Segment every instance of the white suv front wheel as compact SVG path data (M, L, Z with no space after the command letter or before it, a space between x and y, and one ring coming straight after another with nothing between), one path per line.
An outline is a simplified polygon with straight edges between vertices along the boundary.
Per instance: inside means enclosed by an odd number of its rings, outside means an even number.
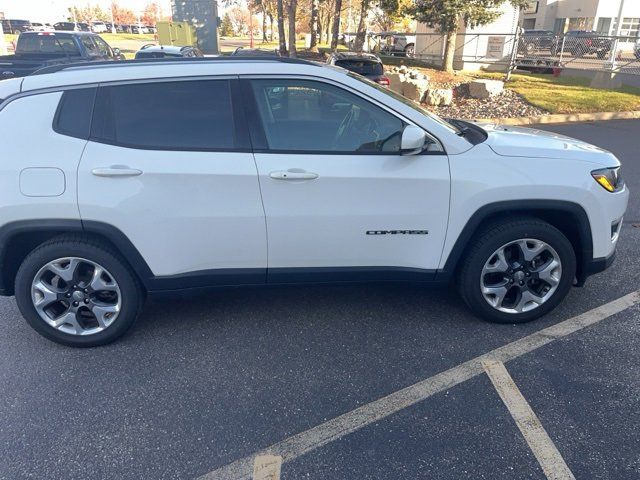
M30 325L39 333L49 339L68 346L85 347L101 345L114 341L126 332L134 323L142 306L143 294L137 279L123 260L105 245L88 239L70 236L57 238L43 244L26 257L17 273L15 294L19 308Z
M574 280L576 271L576 258L572 245L563 233L548 223L534 218L508 221L494 225L485 230L476 238L468 251L458 278L460 293L471 309L486 320L503 323L523 323L537 318L554 309L567 294Z

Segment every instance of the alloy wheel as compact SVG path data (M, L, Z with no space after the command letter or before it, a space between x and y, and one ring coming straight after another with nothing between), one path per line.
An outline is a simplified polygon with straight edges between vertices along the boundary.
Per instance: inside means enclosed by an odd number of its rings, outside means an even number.
M489 305L502 312L516 314L534 310L551 298L558 287L562 276L562 265L559 255L550 245L544 241L528 238L513 241L504 245L495 251L486 262L482 270L480 281L481 292Z
M75 335L91 335L105 330L117 319L122 307L122 298L119 286L109 271L102 266L92 261L76 257L67 257L53 260L40 269L33 279L31 287L31 296L34 307L41 319L54 328L64 333Z

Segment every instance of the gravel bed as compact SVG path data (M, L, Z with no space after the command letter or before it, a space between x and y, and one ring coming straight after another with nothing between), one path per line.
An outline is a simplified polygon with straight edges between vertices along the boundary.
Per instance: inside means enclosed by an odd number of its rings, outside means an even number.
M506 88L503 93L494 97L487 99L475 99L468 96L468 87L464 84L457 86L454 90L454 102L451 106L429 107L436 114L443 117L467 119L490 118L508 118L528 116L538 116L550 113L549 112L529 104L525 99L515 92Z

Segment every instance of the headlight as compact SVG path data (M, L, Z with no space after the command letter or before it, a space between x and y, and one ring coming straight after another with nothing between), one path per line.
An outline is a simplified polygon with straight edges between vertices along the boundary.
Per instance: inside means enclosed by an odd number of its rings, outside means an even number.
M604 188L609 192L613 192L620 191L624 187L624 183L620 174L620 167L615 167L613 168L607 168L595 170L590 173L596 181Z

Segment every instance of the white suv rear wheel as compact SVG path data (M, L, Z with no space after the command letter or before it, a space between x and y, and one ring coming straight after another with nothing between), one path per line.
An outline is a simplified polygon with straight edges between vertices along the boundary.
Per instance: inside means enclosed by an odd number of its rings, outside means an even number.
M63 236L48 241L37 248L25 258L16 276L15 294L19 309L32 327L40 334L51 340L68 346L89 347L110 343L125 333L134 323L142 306L144 295L138 279L124 260L107 246L97 241L76 236Z

